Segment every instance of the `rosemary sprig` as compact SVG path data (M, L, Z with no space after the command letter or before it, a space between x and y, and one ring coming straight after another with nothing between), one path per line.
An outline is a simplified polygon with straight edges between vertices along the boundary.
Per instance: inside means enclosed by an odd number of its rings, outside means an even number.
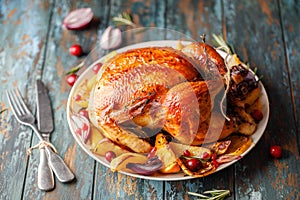
M130 15L127 13L121 13L123 14L119 14L117 17L113 17L112 19L112 23L113 22L115 26L129 26L134 27L138 26L134 23L133 22Z
M222 36L220 35L216 35L214 34L212 35L214 40L215 45L221 47L219 48L223 48L226 52L228 52L232 54L236 54L233 46L226 43Z
M73 74L77 73L84 64L84 62L81 62L80 64L70 69L66 74L67 75Z
M230 190L218 190L212 189L214 190L211 190L203 192L203 194L196 193L192 192L188 192L189 195L191 195L199 197L201 197L197 199L200 200L223 200L230 195ZM207 196L208 195L210 196Z

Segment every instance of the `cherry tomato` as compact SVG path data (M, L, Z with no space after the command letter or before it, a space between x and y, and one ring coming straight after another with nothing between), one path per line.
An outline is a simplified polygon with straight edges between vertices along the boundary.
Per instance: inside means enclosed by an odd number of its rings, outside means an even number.
M92 69L95 74L97 74L102 65L102 63L97 63L95 66L94 65Z
M282 148L281 147L277 145L274 145L270 147L270 153L272 157L277 158L281 158L282 156Z
M68 75L66 79L67 83L71 86L73 86L77 79L77 75L75 74L71 74L69 75Z
M187 166L190 170L195 172L196 171L197 171L201 168L202 164L200 160L196 158L193 158L187 161Z
M72 55L77 56L81 56L83 52L82 49L82 47L80 45L76 44L74 45L72 45L69 49L69 53Z
M105 157L108 162L111 162L113 158L114 159L116 156L116 154L112 151L108 151L105 153Z
M259 110L254 110L251 114L251 115L254 119L257 123L258 122L262 120L263 118L263 113Z
M210 154L206 152L203 152L202 156L201 157L202 159L206 159L205 160L210 158Z
M81 95L77 94L74 98L75 101L77 101L81 100Z

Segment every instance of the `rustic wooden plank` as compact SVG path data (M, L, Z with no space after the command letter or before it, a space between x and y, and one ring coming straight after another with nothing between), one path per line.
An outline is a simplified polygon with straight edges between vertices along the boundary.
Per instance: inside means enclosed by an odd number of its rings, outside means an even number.
M49 12L47 8L52 2L42 3L33 0L25 2L21 7L18 1L1 2L1 32L0 39L1 43L0 52L0 57L1 81L1 109L5 107L8 108L8 104L6 100L5 89L12 89L14 86L19 88L31 110L35 113L35 107L34 84L37 77L40 77L40 72L41 68L40 63L43 57L47 32L47 23L45 26L44 22L49 20ZM0 199L21 199L23 195L23 190L25 182L26 170L32 166L27 166L27 162L26 149L30 147L32 138L32 130L19 124L13 116L11 110L9 110L1 114L1 129L0 140L1 144L0 150L1 154L0 161L0 177L1 181L0 186ZM36 185L31 186L36 188Z
M283 26L282 25L286 47L287 60L286 60L289 71L290 76L290 80L292 87L292 98L294 113L294 117L296 121L298 140L298 146L300 146L300 136L299 138L300 129L300 83L299 79L300 75L300 58L299 60L300 54L300 42L299 38L300 28L299 23L300 13L300 6L299 1L280 1L280 7L281 19Z
M65 73L75 66L85 58L85 56L78 58L70 55L68 51L69 47L74 44L78 44L82 45L84 52L88 53L93 47L97 40L97 29L99 25L99 21L97 18L101 17L103 6L106 6L106 3L95 1L86 2L82 1L57 1L52 8L52 14L47 45L45 60L43 64L42 79L48 87L54 112L54 120L55 129L51 136L51 141L67 164L76 175L76 180L67 184L60 183L56 178L56 187L54 191L44 193L34 191L26 186L25 195L30 199L91 199L93 194L93 181L95 161L87 155L75 141L68 126L66 109L68 96L71 88L67 84L65 80ZM95 13L95 20L86 29L78 31L73 31L67 30L62 27L62 23L65 16L72 10L83 7L91 7ZM32 170L28 170L28 180L36 180L36 168ZM37 167L37 161L33 161Z
M299 3L295 1L224 1L226 22L222 32L222 16L221 1L165 1L100 1L60 1L40 2L32 0L25 3L21 8L16 1L1 2L0 25L1 29L0 66L1 75L0 96L0 110L8 107L4 90L13 86L19 87L31 109L35 111L35 98L34 83L37 78L42 78L49 88L55 114L55 131L52 138L53 142L77 176L77 181L70 184L57 183L56 190L46 194L36 189L36 175L38 160L38 151L34 151L26 168L26 149L37 141L31 130L19 125L9 110L0 114L0 199L90 199L186 199L193 198L186 195L186 191L202 192L207 189L227 187L234 191L237 199L259 198L264 199L299 199L299 135L299 79L299 25ZM208 34L208 42L212 41L210 33L224 33L230 43L234 45L241 57L260 69L258 73L264 75L263 81L270 97L271 117L267 130L259 144L244 158L235 165L208 177L187 181L161 182L138 179L111 172L87 156L74 141L66 122L66 103L70 88L65 84L64 73L85 57L77 58L68 55L68 47L76 42L82 44L86 52L90 51L99 39L104 29L111 23L110 18L125 10L132 14L135 21L141 26L154 26L171 28L189 35L197 39L203 32ZM85 31L66 31L61 28L61 22L66 13L78 7L92 7L96 15L101 17L100 23L96 21ZM278 142L284 149L284 157L279 160L272 160L268 154L269 146ZM233 176L236 172L236 185L234 189ZM52 14L51 22L48 23ZM93 172L96 176L94 181Z
M197 0L195 1L191 0L185 1L171 0L167 0L166 17L166 28L178 31L189 36L190 37L195 40L200 41L200 36L206 33L206 41L212 45L212 34L216 34L218 35L222 33L222 6L221 1L205 1Z
M157 1L153 0L145 1L138 0L134 1L133 0L127 1L121 1L115 0L111 2L111 12L110 16L113 17L124 12L129 13L131 16L135 24L139 27L164 27L165 22L164 20L165 6L165 2L161 1Z
M265 76L262 80L269 96L271 113L269 122L266 130L261 140L254 149L244 158L238 164L236 168L236 195L238 199L296 199L299 194L299 156L295 123L293 115L293 112L288 74L285 61L286 60L279 13L279 6L276 1L228 1L224 2L228 42L232 44L243 60L250 62L252 66L258 68L258 74ZM276 160L271 158L269 154L269 147L275 144L280 144L284 150L284 155L282 159Z
M221 34L223 29L222 26L223 19L222 18L222 6L221 1L173 1L169 0L167 3L167 9L166 18L167 22L166 27L172 29L179 31L191 37L195 40L201 41L199 35L206 34L207 43L212 44L212 34ZM186 181L166 182L165 185L165 197L168 199L186 199L193 197L186 194L188 191L201 193L206 190L217 189L228 189L232 191L234 190L234 184L233 173L234 168L233 166L203 178L194 179Z

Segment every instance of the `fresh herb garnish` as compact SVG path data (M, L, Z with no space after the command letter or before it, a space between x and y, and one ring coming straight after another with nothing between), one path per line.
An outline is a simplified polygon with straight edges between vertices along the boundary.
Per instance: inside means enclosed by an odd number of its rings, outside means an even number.
M214 190L211 190L203 192L203 194L196 193L192 192L188 192L189 195L191 195L199 197L198 200L223 200L230 195L230 190L218 190L212 189Z
M220 35L216 36L218 35L213 34L212 37L213 35L214 42L217 47L218 45L218 48L223 49L227 52L231 54L236 54L233 46L226 43L222 36Z
M123 14L119 14L117 17L113 17L112 20L115 26L128 26L134 27L138 26L134 23L133 22L130 15L127 13L121 13Z
M84 62L83 62L78 65L74 67L66 73L66 75L75 74L79 71L79 70L84 64Z

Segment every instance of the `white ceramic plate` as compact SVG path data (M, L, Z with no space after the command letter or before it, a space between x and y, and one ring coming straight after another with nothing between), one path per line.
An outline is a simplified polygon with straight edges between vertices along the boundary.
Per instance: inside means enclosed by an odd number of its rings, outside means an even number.
M99 156L95 154L90 151L90 146L83 143L82 140L77 133L71 118L72 111L77 111L81 108L76 104L74 102L74 96L79 86L83 81L91 79L95 75L92 69L93 64L82 73L74 85L69 95L67 106L67 118L70 129L76 141L87 154L99 162L109 168L109 164L103 156ZM261 95L260 99L262 104L262 111L264 118L259 123L256 131L251 137L253 141L251 145L241 156L245 156L257 143L260 139L264 132L267 125L268 120L269 116L269 103L266 91L261 81L258 86L261 87ZM195 178L191 176L187 176L183 173L171 174L162 174L158 176L147 176L120 171L118 172L120 173L135 177L152 180L168 181L172 181L185 180ZM120 53L130 49L138 48L143 47L160 46L164 47L167 46L171 47L176 48L178 44L178 40L163 40L161 41L153 41L140 43L124 47L117 50L116 51ZM233 161L225 164L220 165L215 172L217 172L231 165L238 160ZM105 61L105 56L94 62L96 63ZM225 55L221 53L222 57Z

